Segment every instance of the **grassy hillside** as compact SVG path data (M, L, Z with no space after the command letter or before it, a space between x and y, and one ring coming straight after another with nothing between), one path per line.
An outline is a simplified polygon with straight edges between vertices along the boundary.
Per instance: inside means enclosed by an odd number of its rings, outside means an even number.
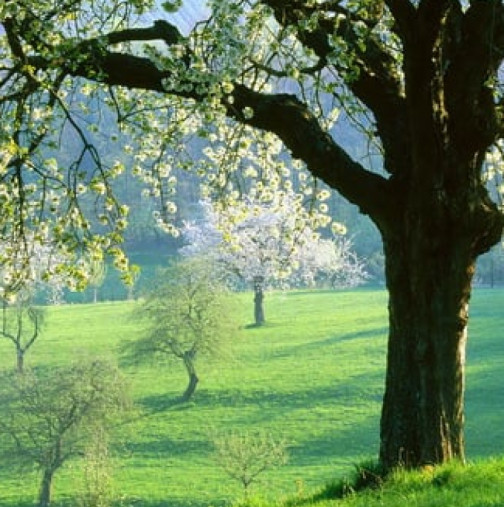
M182 366L176 363L133 364L120 358L120 345L141 335L141 326L132 316L133 303L114 303L94 305L69 305L49 309L45 332L27 356L27 364L50 366L97 355L116 357L127 376L140 413L136 419L118 428L114 435L116 494L124 499L123 505L139 505L148 507L217 505L240 498L242 491L215 463L210 435L226 431L263 430L287 441L289 448L289 464L264 475L264 480L252 491L272 499L308 495L335 478L351 474L354 464L376 456L384 371L387 326L386 295L384 291L362 290L347 292L297 292L268 294L266 301L267 326L260 328L245 328L234 339L226 358L199 361L201 383L193 401L182 405L176 402L187 381ZM469 458L474 459L502 454L504 447L502 373L504 343L500 340L502 322L501 311L504 295L503 290L476 290L472 307L468 357L467 442ZM33 505L38 483L28 470L21 474L5 460L0 466L0 506ZM81 476L81 465L75 460L57 475L55 481L55 503L70 505ZM238 318L244 326L252 321L252 294L239 294L242 311ZM7 342L0 340L0 364L7 368L15 363L14 352Z

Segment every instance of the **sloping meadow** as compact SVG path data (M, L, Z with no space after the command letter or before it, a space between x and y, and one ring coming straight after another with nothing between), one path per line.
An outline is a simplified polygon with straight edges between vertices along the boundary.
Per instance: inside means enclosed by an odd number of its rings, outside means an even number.
M243 435L266 437L285 444L288 457L287 464L264 471L251 486L249 493L279 499L305 495L334 479L351 473L356 462L376 457L378 451L380 410L383 391L387 329L387 294L383 290L301 291L267 293L265 303L267 325L257 328L249 325L253 321L252 293L237 294L240 310L236 316L236 333L220 357L199 357L197 365L200 382L192 401L181 403L180 398L187 381L183 365L175 361L155 358L140 361L124 354L125 344L141 337L143 325L135 311L136 302L71 305L48 308L44 332L26 356L26 365L48 371L87 358L104 357L116 362L125 374L135 406L114 429L111 436L108 468L112 477L111 488L117 505L140 505L150 507L219 505L242 498L245 492L241 484L224 471L214 449L216 437ZM472 307L468 356L467 441L469 459L501 454L504 446L502 372L504 343L501 337L504 290L475 290ZM13 455L3 456L0 465L0 506L33 505L39 482L36 470L26 467L19 469ZM84 485L82 458L74 458L54 478L54 505L75 505ZM0 339L0 363L5 370L15 366L15 350L7 340Z

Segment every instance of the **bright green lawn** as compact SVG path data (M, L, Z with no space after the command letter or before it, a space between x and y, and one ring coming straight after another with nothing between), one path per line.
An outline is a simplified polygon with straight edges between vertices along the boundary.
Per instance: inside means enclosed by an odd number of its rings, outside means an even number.
M267 294L266 303L267 327L245 329L232 345L230 356L220 361L201 360L199 366L201 382L193 402L183 405L174 402L186 385L184 369L177 364L152 363L136 366L120 361L143 416L117 429L115 436L117 494L129 500L123 504L149 507L218 505L240 497L241 491L214 463L209 440L210 432L226 430L264 429L288 440L290 457L288 465L269 473L255 491L268 497L293 497L302 490L313 491L332 479L350 473L354 463L377 456L379 418L383 386L387 324L387 295L379 289L343 292L298 292ZM471 311L470 342L468 354L467 447L470 459L504 454L503 404L502 373L504 365L501 310L504 302L504 290L475 290ZM131 317L132 303L111 303L95 305L69 305L50 309L45 333L26 358L29 365L51 365L96 355L119 357L120 344L141 334L140 326ZM31 505L39 484L27 475L20 476L7 462L0 465L0 507ZM80 464L75 460L55 477L55 503L72 496L78 486ZM252 313L252 294L237 295L243 304L242 324L249 324ZM14 363L13 351L6 342L0 342L0 363L7 367Z

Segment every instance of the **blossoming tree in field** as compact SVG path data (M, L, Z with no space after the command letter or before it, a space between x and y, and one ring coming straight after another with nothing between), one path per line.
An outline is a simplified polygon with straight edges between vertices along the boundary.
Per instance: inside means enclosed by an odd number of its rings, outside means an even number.
M209 256L229 274L254 289L254 316L256 325L262 325L265 320L263 305L264 289L268 287L292 287L322 285L345 287L357 286L366 279L364 264L351 249L351 241L341 236L331 239L323 238L316 226L327 220L325 204L321 204L323 213L306 210L303 206L302 199L291 192L280 192L266 197L262 195L250 197L225 208L207 201L202 201L203 217L200 221L185 222L181 232L187 244L180 251L185 256ZM333 223L333 231L343 231L343 225Z

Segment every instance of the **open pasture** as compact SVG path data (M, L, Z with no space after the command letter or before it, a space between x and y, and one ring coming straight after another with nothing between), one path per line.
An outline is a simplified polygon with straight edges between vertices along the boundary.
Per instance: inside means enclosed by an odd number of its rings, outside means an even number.
M351 473L354 463L377 456L387 336L387 296L384 290L359 290L355 291L316 291L268 293L265 301L267 325L261 328L246 327L252 320L252 297L250 293L238 294L242 309L237 318L241 326L225 357L199 360L200 383L193 400L183 404L176 400L185 388L186 378L182 365L172 362L149 362L136 364L121 355L122 344L141 336L143 326L132 317L135 302L61 306L49 308L44 333L26 357L28 366L48 367L97 356L114 357L125 373L138 409L133 418L115 429L113 437L115 491L123 506L136 505L148 507L220 505L243 495L240 486L225 475L214 460L210 436L229 431L265 431L288 442L289 461L287 465L266 473L252 491L267 497L284 498L320 488L332 479ZM467 448L469 460L503 454L504 448L502 371L504 366L504 342L502 338L504 289L477 289L473 296L468 354L467 417ZM24 470L21 474L5 456L0 464L0 506L8 507L33 505L39 483L32 471ZM81 482L80 462L76 459L56 475L54 487L54 505L71 505ZM0 344L0 363L5 369L15 364L14 350L5 339Z

